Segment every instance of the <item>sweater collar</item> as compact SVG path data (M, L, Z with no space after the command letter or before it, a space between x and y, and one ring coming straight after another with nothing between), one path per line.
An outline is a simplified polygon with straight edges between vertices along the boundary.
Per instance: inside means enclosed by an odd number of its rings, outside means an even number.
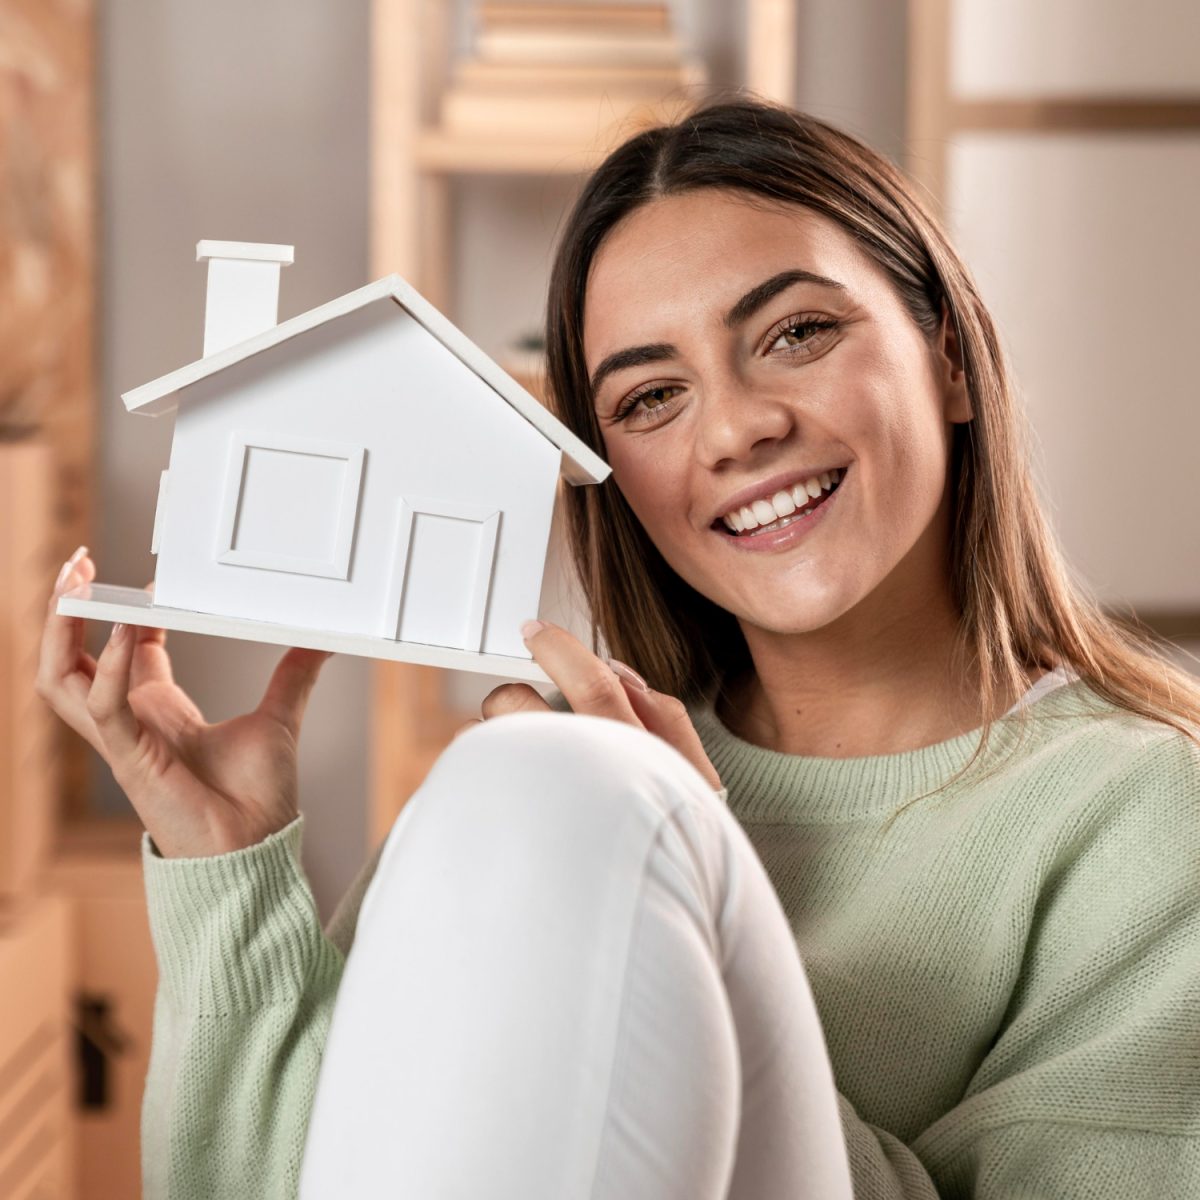
M690 715L708 757L728 791L730 807L742 820L797 823L824 820L847 820L891 812L904 802L940 787L969 761L982 736L979 728L935 744L895 754L841 758L787 754L760 747L737 736L715 714L715 684L701 701L689 706ZM1021 715L1007 715L992 723L986 752L945 795L971 783L978 773L994 766L998 758L1015 747L1021 736ZM1043 694L1026 707L1031 735L1037 737L1038 716L1067 713L1088 690L1084 681L1078 679ZM1062 728L1049 721L1048 728Z

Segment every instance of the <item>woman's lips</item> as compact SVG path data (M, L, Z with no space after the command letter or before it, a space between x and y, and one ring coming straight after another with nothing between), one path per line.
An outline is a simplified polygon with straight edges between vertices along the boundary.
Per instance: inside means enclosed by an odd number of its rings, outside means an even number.
M714 529L717 535L740 550L749 551L768 551L788 546L805 536L827 518L828 514L837 504L851 467L845 467L842 471L838 485L830 492L823 493L824 499L808 514L779 527L765 531L739 535L730 532L721 521Z

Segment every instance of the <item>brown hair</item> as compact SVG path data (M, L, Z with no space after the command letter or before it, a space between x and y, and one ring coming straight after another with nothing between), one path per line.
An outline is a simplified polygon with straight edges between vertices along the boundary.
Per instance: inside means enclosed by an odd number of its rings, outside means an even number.
M1190 726L1200 714L1200 683L1162 654L1153 635L1108 614L1070 572L1040 506L1030 471L1028 428L991 319L964 265L914 186L893 163L843 131L783 105L744 95L703 103L672 123L643 130L614 149L587 180L560 235L549 285L546 320L547 372L551 406L562 421L602 456L605 450L593 406L583 348L584 298L590 267L604 236L623 218L647 201L700 188L736 189L752 198L803 205L838 223L887 274L909 314L933 344L944 301L958 336L973 418L954 427L949 468L954 505L950 549L952 586L962 619L955 654L960 669L972 656L978 663L985 721L981 743L959 776L982 754L1003 698L1028 686L1027 670L1069 664L1096 694L1121 709L1164 723L1200 741ZM638 669L654 689L694 702L752 665L737 619L681 580L656 549L610 477L600 485L562 489L571 555L592 616L594 650L601 636L610 653Z

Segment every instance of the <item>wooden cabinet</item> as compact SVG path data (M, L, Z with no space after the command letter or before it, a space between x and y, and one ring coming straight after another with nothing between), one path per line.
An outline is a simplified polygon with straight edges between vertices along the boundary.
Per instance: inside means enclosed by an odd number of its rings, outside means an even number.
M914 0L909 6L907 169L942 210L953 241L969 265L1002 335L1037 442L1035 476L1067 557L1111 614L1143 626L1168 643L1200 643L1200 598L1195 565L1200 549L1200 506L1191 482L1194 447L1200 434L1189 345L1200 251L1194 232L1194 181L1200 168L1200 78L1196 70L1194 5L1154 4L1136 9L1112 0L1083 5L1042 5L1033 0ZM1133 347L1106 332L1115 300L1108 264L1119 262L1121 296L1153 297ZM1137 505L1131 504L1117 480L1138 479Z
M140 1195L140 1126L142 1097L149 1061L157 971L149 925L140 855L141 824L132 820L95 818L70 824L63 833L49 873L48 888L69 905L75 958L72 999L78 1032L74 1060L78 1200L132 1200Z
M56 718L35 691L38 655L45 608L56 570L51 526L52 452L49 443L38 440L0 444L0 532L0 905L15 903L30 894L45 868L58 807L59 779L56 756L52 753Z
M69 901L59 896L40 896L10 914L0 930L0 1196L8 1200L42 1197L69 1200L77 1195L72 1105L74 1033L69 1005L75 946Z

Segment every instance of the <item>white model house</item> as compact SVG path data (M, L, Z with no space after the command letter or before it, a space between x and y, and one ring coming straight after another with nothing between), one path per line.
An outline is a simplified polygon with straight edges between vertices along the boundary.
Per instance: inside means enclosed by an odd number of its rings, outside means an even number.
M400 277L393 274L277 325L280 268L293 260L290 246L201 241L196 257L209 263L203 358L122 395L128 411L147 415L176 414L169 464L161 476L152 547L157 556L154 592L94 583L61 598L60 612L544 680L522 640L518 626L538 612L558 479L580 486L601 482L611 469Z

